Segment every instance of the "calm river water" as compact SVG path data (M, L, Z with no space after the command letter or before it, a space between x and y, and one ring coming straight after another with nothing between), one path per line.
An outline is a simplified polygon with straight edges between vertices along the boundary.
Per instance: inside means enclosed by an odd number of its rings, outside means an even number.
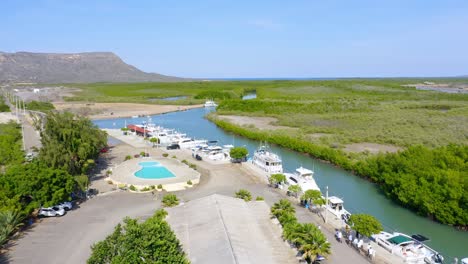
M444 255L447 263L451 263L453 257L468 257L468 233L458 231L453 228L439 224L419 216L387 199L378 189L375 185L332 165L318 161L310 157L281 147L271 146L272 151L281 156L285 171L293 171L300 166L315 170L314 178L323 192L328 185L330 196L338 196L344 200L346 209L352 213L366 213L371 214L379 219L388 231L397 231L408 234L422 234L431 239L427 244ZM249 153L253 153L259 146L259 142L240 137L226 132L204 118L209 111L205 109L195 109L187 111L151 116L152 122L167 128L173 128L194 138L203 138L209 140L217 140L222 144L232 144L236 146L244 146L249 149ZM147 121L147 118L124 118L120 119L98 120L93 122L102 128L121 128L126 124L139 124L143 121Z

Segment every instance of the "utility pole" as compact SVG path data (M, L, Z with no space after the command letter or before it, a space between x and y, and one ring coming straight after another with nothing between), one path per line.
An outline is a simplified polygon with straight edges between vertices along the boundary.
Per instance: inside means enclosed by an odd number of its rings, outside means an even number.
M328 186L326 186L326 197L325 212L325 223L327 223L328 209Z

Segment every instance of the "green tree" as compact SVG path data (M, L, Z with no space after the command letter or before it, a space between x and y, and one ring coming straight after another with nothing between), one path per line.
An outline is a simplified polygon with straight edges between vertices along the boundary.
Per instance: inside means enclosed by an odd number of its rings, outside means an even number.
M52 112L47 115L41 137L42 148L40 149L39 158L49 166L53 168L61 168L66 170L73 175L84 173L90 168L89 161L97 157L101 149L105 147L107 143L107 136L105 132L101 130L88 119L84 117L76 116L68 112L60 113L56 112Z
M137 219L126 218L123 223L116 226L113 233L104 240L97 243L92 246L92 254L86 263L90 264L131 263L179 263L184 264L189 262L183 251L180 243L168 224L164 219L167 214L164 210L159 210L151 217L140 224Z
M353 230L354 229L357 232L367 237L369 237L374 234L377 234L383 230L382 224L374 217L372 215L364 214L352 214L349 220L349 224Z
M248 154L248 150L244 147L233 147L235 148L231 148L230 153L230 157L234 160L243 160Z
M175 194L167 194L163 196L162 201L163 205L166 207L170 207L177 206L179 204L179 200Z
M235 197L247 201L247 202L252 200L252 196L250 192L249 191L244 189L241 189L235 193Z
M151 142L153 147L156 145L154 144L159 144L159 139L155 137L151 137L153 138L150 138L150 142Z
M257 196L256 199L256 201L264 201L264 198L261 196Z
M274 186L281 184L286 182L286 176L283 174L272 174L269 178L269 183Z
M279 218L282 214L287 213L295 213L295 209L294 207L289 200L285 199L281 199L271 207L271 214L277 218Z
M288 187L288 191L295 197L299 196L298 195L302 190L302 188L298 185L291 185Z
M325 200L322 196L320 191L318 190L308 190L304 192L304 193L301 197L302 200L306 200L313 203L314 204L319 206L324 205L326 201Z

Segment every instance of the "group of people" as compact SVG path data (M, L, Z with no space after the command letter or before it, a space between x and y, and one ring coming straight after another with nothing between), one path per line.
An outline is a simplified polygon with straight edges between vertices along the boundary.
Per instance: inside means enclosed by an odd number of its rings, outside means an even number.
M376 251L375 250L369 242L366 248L364 245L364 240L361 238L363 237L359 238L357 236L353 238L353 235L351 231L347 225L346 227L346 233L347 237L346 238L346 242L347 244L352 246L358 250L359 251L364 250L369 258L373 259L375 256ZM341 230L337 230L335 234L335 236L338 242L342 243L343 239L343 234Z

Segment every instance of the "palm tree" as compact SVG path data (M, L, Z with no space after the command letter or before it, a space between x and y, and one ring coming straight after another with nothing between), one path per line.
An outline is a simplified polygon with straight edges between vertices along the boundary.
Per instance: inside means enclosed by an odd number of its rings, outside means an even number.
M299 250L302 252L303 256L309 263L314 261L318 255L326 256L331 253L331 245L323 234L315 225L308 223L302 224L296 241L299 245Z
M295 245L297 246L297 240L299 236L302 225L301 223L295 222L296 223L291 223L283 226L283 238L289 241Z
M289 185L288 191L292 193L294 197L298 197L297 196L302 190L300 186L298 185L291 185L290 187Z
M20 222L24 219L19 211L1 211L0 214L0 245L2 245L7 241L9 236L15 232L19 227L23 225L24 224Z
M250 192L249 191L244 189L240 189L239 191L235 193L235 197L241 199L245 200L247 202L252 200L252 196Z
M283 199L280 200L280 201L276 203L271 207L271 214L278 218L281 214L286 213L295 213L295 209L294 207L289 200Z
M280 215L278 219L282 226L286 226L290 224L296 223L297 221L297 219L294 213L289 212L285 212Z

